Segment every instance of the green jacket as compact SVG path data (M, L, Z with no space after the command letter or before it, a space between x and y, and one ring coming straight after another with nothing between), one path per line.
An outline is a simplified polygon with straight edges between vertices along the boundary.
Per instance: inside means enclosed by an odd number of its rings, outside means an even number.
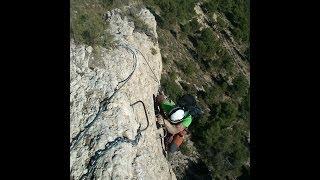
M175 103L172 101L164 100L166 101L163 101L160 105L160 106L164 111L166 114L170 114L168 113L175 107ZM182 123L185 128L186 128L191 124L192 120L192 119L191 115L187 115L183 120L181 123Z

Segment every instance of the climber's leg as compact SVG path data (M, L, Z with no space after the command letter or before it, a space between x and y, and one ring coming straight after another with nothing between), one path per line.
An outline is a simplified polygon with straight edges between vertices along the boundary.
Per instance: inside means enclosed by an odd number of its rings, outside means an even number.
M173 152L177 151L179 147L182 143L184 139L183 134L184 133L177 133L179 134L175 134L173 137L173 139L170 145L169 152L173 153Z
M165 138L165 142L166 150L170 149L169 148L169 144L170 145L173 139L173 136L175 135L173 135L168 132L167 136Z
M173 153L177 151L178 147L177 144L173 143L170 144L169 153Z

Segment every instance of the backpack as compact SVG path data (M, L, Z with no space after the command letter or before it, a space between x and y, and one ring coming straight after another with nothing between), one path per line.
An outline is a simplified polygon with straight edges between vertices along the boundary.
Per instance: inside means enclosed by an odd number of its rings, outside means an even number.
M191 95L190 94L186 94L179 98L177 102L177 105L182 108L186 111L188 111L190 115L194 118L196 118L200 117L203 113L200 107L198 107L196 103L196 99Z

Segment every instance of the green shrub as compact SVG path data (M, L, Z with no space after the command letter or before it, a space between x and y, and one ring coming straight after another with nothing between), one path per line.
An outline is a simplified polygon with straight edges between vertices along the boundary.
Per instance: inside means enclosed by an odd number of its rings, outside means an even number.
M225 82L222 82L221 86L220 86L222 90L222 91L226 93L228 89L229 85L228 86L227 82L223 81Z
M147 5L148 6L158 6L161 11L161 19L157 20L157 23L158 21L160 27L169 30L179 23L184 24L195 15L194 8L194 4L198 1L194 0L155 0L157 1L151 0L144 0L144 1Z
M224 13L228 19L234 27L235 28L231 29L232 32L237 40L247 42L249 41L249 30L250 22L249 24L250 6L250 1L248 0L211 0L211 1L204 2L202 6L206 13L212 13L218 11Z
M167 64L168 63L168 59L166 57L162 57L162 60L164 64Z
M198 53L200 57L206 59L207 61L213 59L215 54L220 51L221 51L222 48L218 40L214 34L212 29L211 28L207 28L201 31L201 34L196 44L196 48Z
M192 61L179 59L174 61L179 69L187 76L190 77L197 71L195 63Z
M200 25L196 19L194 17L191 21L185 24L180 26L182 31L186 34L189 35L189 34L193 34L197 31L199 30L200 26Z
M180 84L182 87L184 92L182 93L186 94L190 94L196 96L197 92L196 87L195 89L194 85L185 83L186 82L180 82Z
M221 59L222 59L221 68L225 69L227 73L227 74L231 75L234 74L235 69L235 65L234 62L228 53L225 53Z
M158 53L157 52L155 48L151 48L151 52L153 56L154 55Z
M213 30L210 28L206 28L201 31L201 36L198 38L207 44L211 44L209 43L214 39L216 39L214 35Z
M192 76L195 72L196 74L196 70L197 70L194 63L192 62L187 62L185 66L183 68L183 72L188 76Z
M223 28L227 28L228 26L228 25L219 15L217 18L217 23Z
M158 40L160 46L165 46L166 41L164 37L159 35Z
M205 100L208 105L211 105L218 101L222 96L224 92L223 91L218 85L211 87L207 89L206 90L206 95Z
M170 99L176 102L178 97L182 95L182 91L180 87L177 83L175 83L174 79L170 79L169 77L162 77L161 80L161 86L163 89L166 95L169 96Z
M187 156L191 154L192 152L185 142L184 143L180 145L179 150L180 150L182 154L187 155Z
M233 120L236 116L237 112L236 105L230 102L222 102L221 105L221 111L219 115L220 118L224 119L228 119Z
M182 25L180 26L183 33L184 32L185 34L189 34L191 31L191 29L189 24L184 24L186 25Z
M151 31L152 31L150 27L141 19L135 14L134 13L130 13L129 16L128 16L130 20L134 22L135 30L141 32L142 32L148 35L152 35Z
M177 74L174 72L169 72L169 76L170 80L175 81L177 77Z
M228 176L230 180L241 175L241 168L245 161L247 161L249 156L249 150L243 142L244 136L243 131L243 127L235 125L235 123L238 111L237 109L237 105L231 102L223 102L214 104L210 107L211 111L211 116L194 121L192 127L192 131L194 134L193 139L206 164L211 169L212 175L214 179L223 179Z
M71 36L75 41L77 43L82 43L93 46L96 45L107 46L113 41L112 36L105 31L108 27L108 25L103 18L103 15L107 9L105 5L103 5L103 1L97 0L87 0L89 1L81 0L71 0L70 4L71 6L70 28ZM111 3L111 1L105 1L105 3Z
M218 5L217 0L210 0L212 1L207 1L202 4L202 9L203 7L204 11L208 13L209 12L213 12L217 11Z
M250 119L250 96L249 91L244 97L240 105L239 106L239 112L238 116L243 119L247 121L251 120Z
M206 45L203 41L198 41L196 46L198 54L203 57L205 57L207 53L208 50L206 49L208 49Z
M249 88L249 84L247 80L244 76L244 75L240 74L242 75L238 75L233 81L233 85L231 86L230 86L229 90L232 96L232 97L237 98L242 97L247 93Z

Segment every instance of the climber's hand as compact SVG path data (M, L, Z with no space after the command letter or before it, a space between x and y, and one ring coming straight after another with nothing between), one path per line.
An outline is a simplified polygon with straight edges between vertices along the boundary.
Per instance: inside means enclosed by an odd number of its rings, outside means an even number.
M157 103L160 104L165 100L165 96L163 94L159 94L157 97Z
M161 125L165 124L164 123L164 121L161 116L157 117L156 116L156 121Z

